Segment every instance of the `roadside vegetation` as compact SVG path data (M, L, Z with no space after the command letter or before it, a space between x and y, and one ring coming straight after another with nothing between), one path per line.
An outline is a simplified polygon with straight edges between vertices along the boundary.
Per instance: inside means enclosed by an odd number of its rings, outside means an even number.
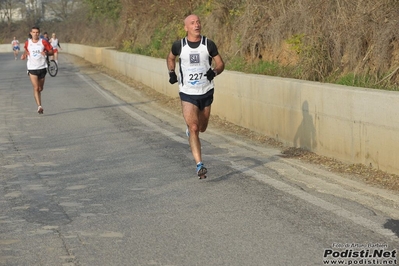
M41 21L40 17L28 16L25 21L17 23L8 21L1 23L3 43L9 43L14 35L25 37L33 24L37 24L45 31L57 33L61 42L71 42L99 46L111 46L122 51L141 54L161 58L165 58L173 41L184 36L183 19L190 13L197 13L202 20L203 34L216 42L229 70L339 84L343 85L391 90L399 90L399 1L395 0L376 1L372 0L221 0L191 0L185 1L167 0L58 0L67 3L73 2L73 11L60 10L58 18L52 21Z

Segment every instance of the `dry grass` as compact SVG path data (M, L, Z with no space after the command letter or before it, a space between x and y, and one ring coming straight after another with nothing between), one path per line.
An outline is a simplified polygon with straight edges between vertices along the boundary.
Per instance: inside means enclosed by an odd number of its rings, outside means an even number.
M321 156L311 152L298 148L286 148L281 151L284 157L292 158L296 158L303 161L321 166L332 172L343 174L349 178L358 179L368 184L382 188L387 189L394 191L399 191L399 175L390 174L380 170L374 169L365 165L361 164L348 164L344 163L332 158Z

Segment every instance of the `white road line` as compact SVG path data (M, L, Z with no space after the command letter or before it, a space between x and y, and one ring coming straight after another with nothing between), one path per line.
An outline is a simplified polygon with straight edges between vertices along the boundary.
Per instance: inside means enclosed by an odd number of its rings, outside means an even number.
M339 206L335 205L287 184L260 173L241 165L231 162L231 167L236 170L244 174L252 177L279 190L301 199L309 203L335 214L340 217L350 220L354 223L366 228L379 234L397 240L397 236L391 230L382 228L381 225L363 217L346 210ZM149 127L174 140L177 142L187 144L187 139L179 136L162 128L146 119L133 111L131 108L121 105L119 108L137 120ZM88 79L83 75L77 73L78 76L108 100L116 104L121 104L122 102L117 100L116 98L107 93L100 87L96 84Z

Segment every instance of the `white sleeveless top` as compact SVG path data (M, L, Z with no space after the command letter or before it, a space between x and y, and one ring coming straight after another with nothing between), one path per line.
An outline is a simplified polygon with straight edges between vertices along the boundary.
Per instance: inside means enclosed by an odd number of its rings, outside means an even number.
M207 37L202 36L200 44L197 48L192 48L188 46L187 38L181 39L181 52L179 56L179 65L180 69L179 84L179 91L189 95L202 95L214 88L213 81L209 81L205 75L211 66L211 61L212 59L209 54L207 47Z
M45 46L43 44L41 39L36 43L34 43L30 38L28 41L28 46L27 46L29 53L27 63L27 69L30 70L37 70L47 68L47 65L45 56L40 53L45 50Z
M19 41L17 40L14 40L10 43L14 46L12 47L19 47Z
M55 49L59 48L58 47L58 39L56 39L52 38L50 44L51 42L52 47Z

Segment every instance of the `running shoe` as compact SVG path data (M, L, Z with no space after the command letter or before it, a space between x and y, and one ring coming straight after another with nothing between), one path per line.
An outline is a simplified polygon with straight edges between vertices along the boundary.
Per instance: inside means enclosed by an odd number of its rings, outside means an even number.
M199 178L200 179L204 179L206 178L207 168L205 168L202 162L201 162L197 164L197 169L196 167L197 174Z
M44 111L42 107L43 106L38 106L38 110L36 111L40 114L43 114L43 110Z

